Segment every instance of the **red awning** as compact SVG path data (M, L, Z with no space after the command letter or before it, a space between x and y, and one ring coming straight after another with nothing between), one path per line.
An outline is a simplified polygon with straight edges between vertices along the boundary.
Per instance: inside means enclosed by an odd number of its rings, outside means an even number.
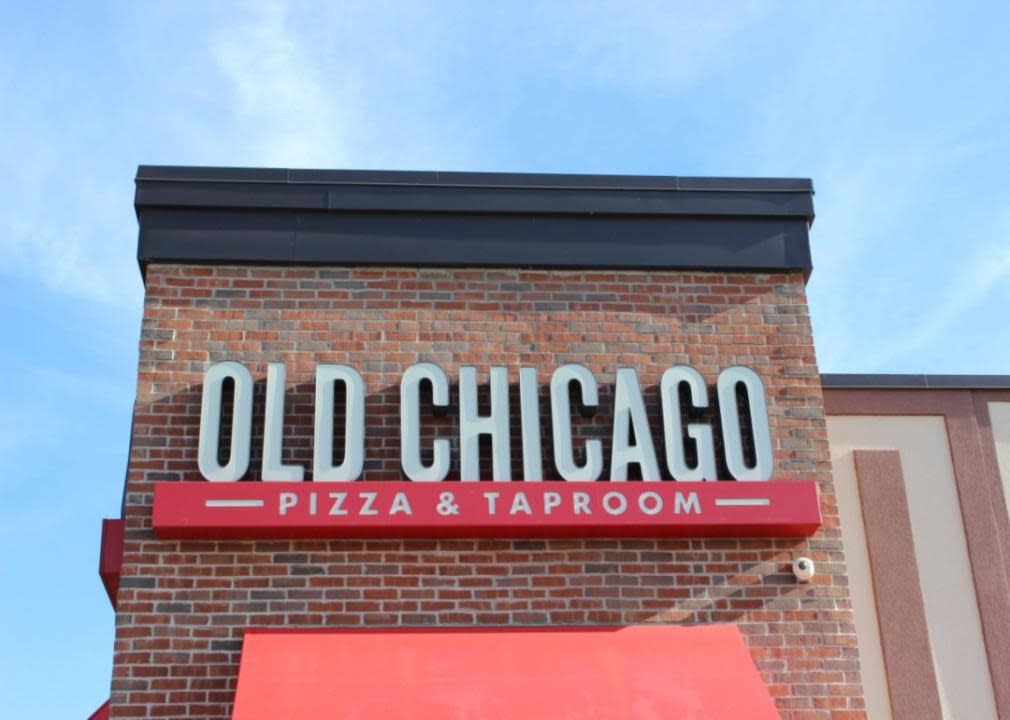
M348 717L357 720L615 720L621 718L640 720L777 720L779 716L735 625L713 626L635 626L619 628L524 628L293 630L249 630L245 636L233 720L271 720Z

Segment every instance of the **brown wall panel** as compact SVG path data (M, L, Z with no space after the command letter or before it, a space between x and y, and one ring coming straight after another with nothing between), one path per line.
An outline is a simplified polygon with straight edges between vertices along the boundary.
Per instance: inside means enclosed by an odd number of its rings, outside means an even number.
M888 686L893 715L896 720L926 720L943 718L932 660L929 636L899 453L895 451L855 451L854 455L879 623L881 642L888 679Z

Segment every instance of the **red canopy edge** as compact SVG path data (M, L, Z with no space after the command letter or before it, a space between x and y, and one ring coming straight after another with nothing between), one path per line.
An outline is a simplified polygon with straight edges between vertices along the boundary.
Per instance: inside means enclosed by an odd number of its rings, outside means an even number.
M278 720L336 716L367 720L394 718L401 720L577 720L657 719L682 720L777 720L779 716L736 625L686 626L651 625L620 627L528 628L394 628L271 630L250 629L245 636L232 720Z
M89 716L88 720L109 720L109 707L110 701L107 701L100 706L94 713Z
M121 519L103 519L102 524L99 574L114 610L117 605L117 596L120 583L121 571L123 560L125 536L125 521Z

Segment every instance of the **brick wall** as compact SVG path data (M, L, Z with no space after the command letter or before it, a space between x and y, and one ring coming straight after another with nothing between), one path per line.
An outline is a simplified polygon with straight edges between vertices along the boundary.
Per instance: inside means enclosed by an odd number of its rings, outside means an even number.
M831 477L821 395L802 276L761 274L221 267L150 265L147 274L138 389L125 503L127 541L119 599L111 717L228 718L245 627L266 626L697 623L737 622L785 718L863 718L857 653ZM227 359L244 362L262 382L268 361L287 362L288 384L285 462L301 462L310 471L314 369L317 362L349 363L363 374L367 387L365 480L398 480L399 472L398 387L403 369L418 361L436 362L453 378L460 365L476 365L483 380L490 365L505 365L515 386L521 365L540 369L545 475L552 478L546 386L553 368L572 361L588 365L601 383L601 406L595 416L576 423L575 434L608 440L612 421L608 409L616 367L637 368L662 464L657 384L663 371L673 364L690 363L713 384L720 370L737 363L755 368L766 382L778 479L813 479L819 482L825 526L812 540L696 540L157 541L150 532L151 482L200 479L196 459L201 383L208 364ZM444 418L425 417L425 433L453 438L454 476L459 468L454 409ZM814 557L819 573L811 585L796 585L788 566L797 553ZM263 383L257 383L253 434L262 434ZM259 478L259 441L254 438L249 479Z

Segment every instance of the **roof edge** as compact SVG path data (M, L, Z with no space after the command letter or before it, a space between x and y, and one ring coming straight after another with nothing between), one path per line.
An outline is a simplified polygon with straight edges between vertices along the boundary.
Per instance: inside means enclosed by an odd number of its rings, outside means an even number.
M990 389L1010 389L1010 375L907 374L851 374L825 373L820 375L823 389L879 389L884 390L903 389L985 390Z
M198 166L139 165L136 181L313 184L390 185L543 189L652 190L712 192L789 192L806 194L813 193L812 180L805 178L702 177L652 175L474 172L365 170L340 170Z
M711 270L729 272L802 272L807 279L812 269L808 230L814 218L812 182L803 179L701 178L649 176L195 167L141 165L138 169L134 204L140 227L138 257L142 273L149 262L187 262L295 265L403 265L461 267L505 267Z

